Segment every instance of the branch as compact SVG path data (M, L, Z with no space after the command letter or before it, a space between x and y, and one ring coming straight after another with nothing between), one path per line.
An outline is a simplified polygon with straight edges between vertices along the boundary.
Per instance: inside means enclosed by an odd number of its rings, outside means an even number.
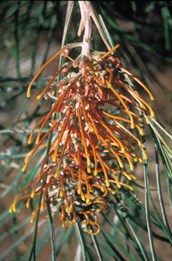
M81 18L80 25L78 31L78 35L79 37L84 29L85 29L84 33L82 49L81 56L89 56L90 54L90 44L91 42L92 26L91 18L90 13L91 15L90 9L91 11L91 5L89 1L79 1L79 3L81 14Z

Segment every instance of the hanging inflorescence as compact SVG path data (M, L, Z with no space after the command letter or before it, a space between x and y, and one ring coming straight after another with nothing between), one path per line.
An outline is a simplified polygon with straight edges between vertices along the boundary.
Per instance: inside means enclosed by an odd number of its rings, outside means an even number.
M23 171L25 171L30 160L39 149L48 146L47 140L48 136L52 133L51 145L47 155L42 163L38 176L34 179L21 191L17 195L11 207L10 211L16 211L16 202L20 199L26 200L26 206L29 207L31 199L42 193L42 199L39 208L42 212L46 208L46 204L49 204L52 212L59 213L59 218L64 228L70 227L78 221L87 233L95 234L99 232L100 228L98 220L98 213L104 211L109 207L107 197L117 194L124 187L129 190L134 190L131 181L136 179L134 171L137 162L141 163L147 159L147 154L142 145L141 136L144 135L140 115L147 121L147 115L154 117L154 112L144 99L138 94L137 85L141 86L149 96L153 99L152 95L145 85L123 67L113 52L115 48L102 55L93 54L88 57L80 57L74 60L69 56L70 48L64 47L47 62L40 70L33 79L28 89L28 96L30 96L30 90L33 83L46 66L60 54L66 57L68 61L54 74L45 88L37 97L39 101L43 96L52 100L52 106L49 112L39 120L29 137L28 142L30 144L35 140L36 145L26 156ZM126 75L135 83L135 87L128 85L125 80ZM49 123L49 129L47 133L43 133L43 129ZM61 79L55 84L55 79L61 74ZM35 138L34 129L39 128L37 136ZM33 218L34 218L36 211L33 211Z

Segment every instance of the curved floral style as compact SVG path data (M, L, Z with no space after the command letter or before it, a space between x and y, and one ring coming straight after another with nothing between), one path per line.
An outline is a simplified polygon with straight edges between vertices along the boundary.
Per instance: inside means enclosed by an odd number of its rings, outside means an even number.
M141 136L144 135L140 115L142 115L147 124L147 116L154 117L154 112L148 104L140 95L137 90L138 86L142 87L152 100L154 98L146 86L136 77L124 68L116 57L114 51L118 46L115 47L106 53L101 55L94 53L88 57L79 57L74 60L69 56L70 49L67 45L56 54L40 69L31 82L28 89L28 98L33 83L48 64L61 54L68 60L52 77L47 85L37 97L39 101L43 96L52 100L52 107L50 111L40 119L31 133L28 140L29 145L34 139L36 144L26 157L23 171L25 171L31 159L40 148L47 147L47 137L52 133L52 139L50 149L47 155L43 161L38 176L21 191L17 195L9 211L16 211L16 204L18 200L26 200L26 206L29 207L31 200L42 192L42 201L39 207L41 211L45 210L47 201L50 206L53 213L59 212L59 218L64 228L71 226L79 221L84 230L91 234L96 234L100 231L99 220L99 212L106 210L109 206L107 199L113 195L117 195L123 186L129 190L134 190L131 181L136 179L134 171L137 163L147 159L147 155L142 145ZM125 80L126 75L136 84L130 87ZM50 129L44 135L42 132L47 123ZM61 74L61 79L56 84L54 80ZM34 130L39 127L39 132L35 138ZM33 219L37 210L33 212Z

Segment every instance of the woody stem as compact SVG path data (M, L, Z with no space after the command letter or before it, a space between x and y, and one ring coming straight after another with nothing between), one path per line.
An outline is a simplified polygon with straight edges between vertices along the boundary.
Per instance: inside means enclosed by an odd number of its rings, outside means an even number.
M84 33L83 40L81 56L83 57L85 56L89 56L90 54L90 45L91 41L92 27L92 23L90 14L91 6L90 2L88 1L79 1L79 3L81 14L81 19L80 26L78 32L79 37L81 33L84 28Z

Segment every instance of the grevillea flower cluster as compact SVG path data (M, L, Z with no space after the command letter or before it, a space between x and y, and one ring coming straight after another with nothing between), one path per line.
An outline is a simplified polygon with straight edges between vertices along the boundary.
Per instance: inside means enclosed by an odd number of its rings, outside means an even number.
M46 209L47 203L49 204L52 212L58 214L63 227L66 228L79 222L85 231L91 234L96 234L100 231L100 227L98 219L99 215L98 213L106 210L109 206L107 198L118 193L123 187L129 190L134 190L130 182L136 179L134 170L137 163L147 159L146 152L142 145L141 136L144 135L140 115L142 115L146 123L147 115L154 117L154 112L148 104L139 94L137 88L139 86L153 99L152 95L146 86L136 77L124 68L115 55L114 50L119 46L116 46L111 50L101 55L94 53L88 57L79 57L74 60L69 56L70 49L67 45L56 54L40 69L31 82L28 89L28 96L30 96L30 91L33 83L46 66L56 58L60 53L68 61L52 76L47 85L38 96L38 101L43 97L52 99L52 106L49 112L41 118L32 131L27 142L31 144L34 140L36 145L26 156L23 171L25 171L31 159L39 149L48 147L47 140L48 136L52 133L52 138L50 148L47 155L43 161L38 175L21 191L17 195L9 211L16 211L16 204L18 200L26 200L26 206L29 207L31 200L42 193L42 199L39 208L33 212L33 219L38 209L42 212ZM125 80L125 74L135 83L135 87L128 85ZM49 129L45 134L43 131L44 127L49 125ZM61 79L56 84L55 79L61 74ZM39 128L37 136L34 131Z

